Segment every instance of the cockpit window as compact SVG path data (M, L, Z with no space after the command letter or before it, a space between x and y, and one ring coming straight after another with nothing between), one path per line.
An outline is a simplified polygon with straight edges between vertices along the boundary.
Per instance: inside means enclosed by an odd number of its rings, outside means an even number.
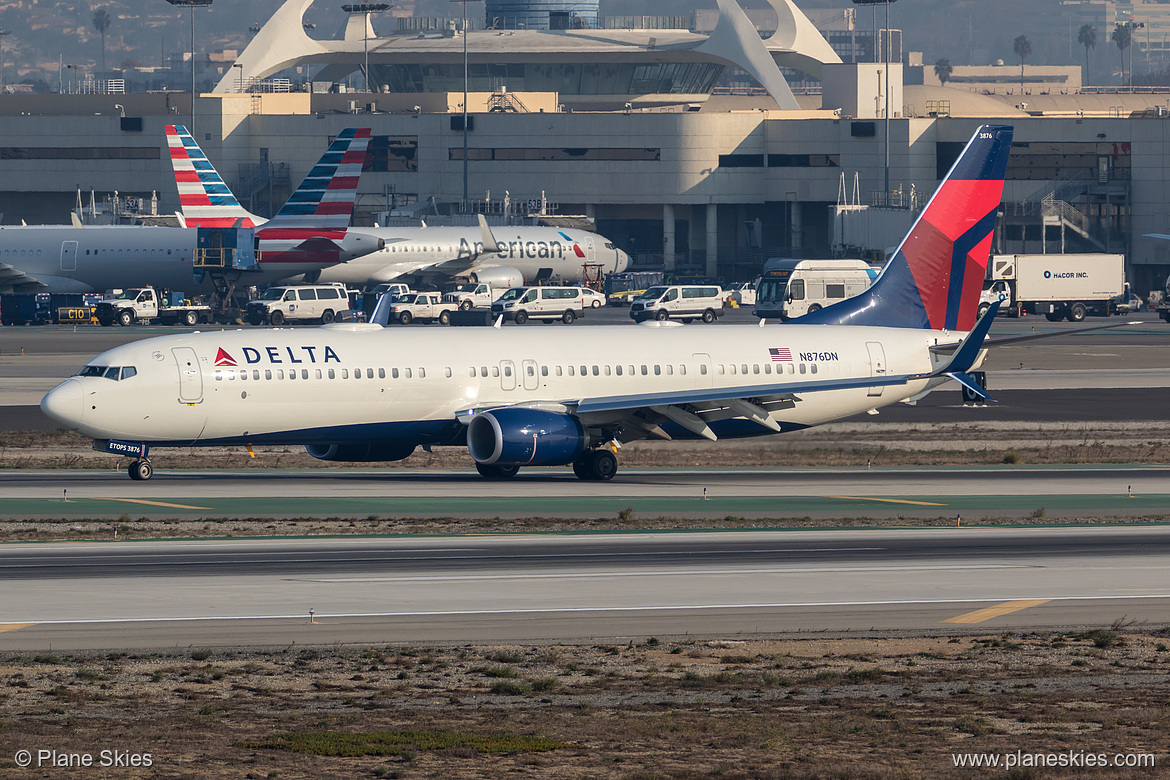
M124 380L136 376L137 373L136 368L131 366L127 367L87 365L78 372L77 376L82 377L102 377L116 381Z

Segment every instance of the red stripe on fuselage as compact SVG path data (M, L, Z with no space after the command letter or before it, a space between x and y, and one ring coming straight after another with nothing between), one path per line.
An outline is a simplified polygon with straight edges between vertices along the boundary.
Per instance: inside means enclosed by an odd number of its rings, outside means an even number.
M305 240L314 238L343 239L348 232L344 229L293 228L262 228L256 232L256 237L262 240Z
M185 221L188 227L232 227L242 218L242 228L250 228L255 226L251 219L245 218L218 217L194 218L185 216Z

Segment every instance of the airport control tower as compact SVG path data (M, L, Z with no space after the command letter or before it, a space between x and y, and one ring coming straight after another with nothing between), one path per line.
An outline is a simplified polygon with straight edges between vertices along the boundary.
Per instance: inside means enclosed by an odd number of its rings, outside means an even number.
M593 28L597 27L599 0L485 0L486 26L498 29L521 29L558 30L582 28Z

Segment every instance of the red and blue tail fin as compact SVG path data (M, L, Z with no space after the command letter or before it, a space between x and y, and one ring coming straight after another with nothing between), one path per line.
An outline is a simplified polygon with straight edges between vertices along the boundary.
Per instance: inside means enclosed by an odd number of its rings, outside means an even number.
M253 227L264 221L243 208L186 128L180 125L167 125L165 130L182 212L187 225L191 227L229 227L241 220L244 227Z
M989 256L996 215L1002 196L1003 182L1013 134L1011 126L982 125L975 133L873 285L862 294L791 321L803 324L846 324L965 331L974 326Z
M353 212L359 178L362 171L371 134L371 128L351 129L342 131L281 209L267 224L265 228L296 229L303 228L344 230L349 224Z

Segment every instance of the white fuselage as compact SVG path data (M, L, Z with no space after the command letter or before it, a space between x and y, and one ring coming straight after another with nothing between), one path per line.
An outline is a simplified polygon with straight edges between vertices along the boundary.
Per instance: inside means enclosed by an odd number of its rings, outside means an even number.
M581 230L546 227L495 228L493 232L500 251L488 253L483 251L482 235L479 228L455 227L424 227L420 228L357 228L363 233L386 240L386 248L321 271L319 282L342 282L354 286L383 283L404 276L466 276L477 269L503 266L519 270L528 284L540 278L557 278L568 281L582 279L584 264L601 265L601 274L625 270L629 261L628 255L600 235Z
M309 330L257 329L159 337L117 347L90 361L89 366L134 367L135 376L118 381L100 376L72 377L50 393L41 406L48 414L91 437L160 443L311 443L399 437L450 444L460 436L456 413L526 403L571 404L588 399L651 395L678 391L928 372L938 366L928 347L954 335L913 329L824 326L605 326L547 331L511 327L401 332L372 325L332 325ZM812 426L894 403L922 392L932 380L920 379L901 385L795 393L795 403L770 415L785 429ZM768 431L758 426L749 434L731 425L729 435L752 435Z
M115 288L150 286L160 289L189 290L212 290L209 278L197 285L193 277L192 259L197 243L197 229L153 226L63 226L16 226L0 228L0 269L8 266L39 284L34 291L69 293L100 292ZM249 284L267 284L294 273L306 273L322 268L322 261L286 262L285 257L276 262L261 262L258 269L244 274ZM8 282L0 272L0 287L22 285L21 278L14 276Z

